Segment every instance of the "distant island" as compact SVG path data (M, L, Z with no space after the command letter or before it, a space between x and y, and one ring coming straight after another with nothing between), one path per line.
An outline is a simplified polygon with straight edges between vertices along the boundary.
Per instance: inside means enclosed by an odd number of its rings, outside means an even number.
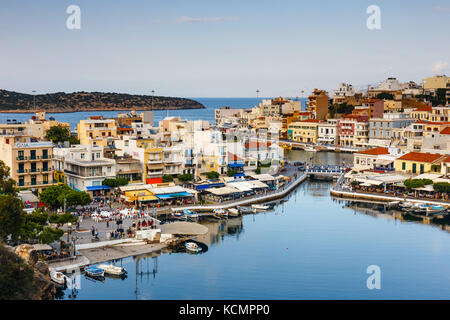
M65 112L88 111L125 111L136 110L140 111L147 110L204 109L204 105L194 100L184 98L153 96L153 108L152 105L152 96L148 95L135 95L118 93L86 92L82 92L67 93L61 92L45 94L36 94L36 111L45 111L54 113ZM34 106L33 95L4 90L0 90L0 113L4 113L8 112L15 113L34 113Z

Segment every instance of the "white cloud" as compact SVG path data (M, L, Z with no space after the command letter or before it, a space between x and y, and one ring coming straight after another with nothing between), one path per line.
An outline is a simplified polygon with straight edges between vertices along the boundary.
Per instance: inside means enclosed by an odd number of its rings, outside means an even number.
M176 19L177 24L178 23L197 23L216 22L222 22L237 21L240 19L237 17L216 17L202 18L198 18L186 16L183 16Z
M433 65L432 70L432 71L436 73L440 73L445 70L448 66L448 62L446 61L438 61Z
M437 5L436 5L432 7L435 11L444 12L450 12L450 7L444 7Z

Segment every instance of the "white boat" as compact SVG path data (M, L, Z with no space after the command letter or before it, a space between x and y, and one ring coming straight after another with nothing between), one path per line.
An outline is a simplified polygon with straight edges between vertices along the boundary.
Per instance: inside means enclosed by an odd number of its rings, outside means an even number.
M186 242L185 245L186 250L191 251L189 252L194 252L196 253L201 251L202 250L201 247L197 246L199 245L193 242Z
M265 205L254 204L253 206L252 204L252 208L256 210L268 210L269 208L269 206Z
M66 285L68 279L67 278L63 273L55 271L50 271L50 276L51 280L60 285Z
M310 146L306 146L304 150L307 151L312 152L316 152L318 151L314 148L316 147Z
M413 203L412 202L404 201L402 202L401 202L397 205L402 209L411 209L413 205Z
M118 267L113 265L101 264L96 267L102 270L107 274L114 275L124 275L127 271L122 267Z
M239 210L235 208L230 208L229 210L228 208L228 213L230 216L237 217L240 215Z
M426 207L426 213L429 214L435 214L445 212L446 210L447 209L442 206L438 205L434 205Z

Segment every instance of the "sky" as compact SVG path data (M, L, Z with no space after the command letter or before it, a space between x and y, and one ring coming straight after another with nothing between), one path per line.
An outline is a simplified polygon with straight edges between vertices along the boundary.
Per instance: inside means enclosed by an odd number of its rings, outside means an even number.
M155 89L155 95L187 97L254 97L259 89L259 96L301 96L302 89L306 94L316 88L332 91L343 81L363 88L392 76L403 82L412 80L417 82L436 74L450 74L450 2L446 0L431 1L401 0L310 1L278 0L152 0L145 1L127 0L53 0L2 0L0 6L0 89L29 93L34 90L38 93L86 91L95 91L148 94ZM377 5L380 9L381 30L369 30L365 23L370 15L365 12L370 5ZM80 7L81 29L67 29L66 22L70 15L66 11L71 4Z

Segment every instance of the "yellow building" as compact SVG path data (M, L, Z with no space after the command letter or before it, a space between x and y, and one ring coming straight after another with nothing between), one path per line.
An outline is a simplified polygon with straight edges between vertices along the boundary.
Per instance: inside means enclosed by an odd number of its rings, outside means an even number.
M103 117L92 117L87 120L82 120L78 123L77 127L78 139L80 140L80 144L87 145L100 146L107 147L110 142L117 138L117 127L113 119L103 119Z
M428 90L432 90L443 89L447 88L447 83L449 83L450 81L450 77L448 77L444 75L439 75L429 78L423 79L422 82L423 89Z
M314 89L313 93L308 98L308 110L313 113L315 119L322 120L326 120L328 112L329 97L326 91L315 89Z
M288 135L289 139L294 141L308 143L317 143L318 137L318 126L320 122L319 120L312 119L306 120L294 122L291 123L288 128Z
M440 132L445 129L445 128L450 127L450 122L424 122L423 131L423 135L426 136Z
M401 172L409 173L414 174L419 174L431 172L440 172L440 165L443 160L447 156L439 154L424 153L418 152L410 152L400 157L395 160L395 170Z
M143 178L145 179L145 183L149 184L162 182L163 170L164 170L163 155L163 148L152 147L145 149L144 157L144 173Z
M410 117L415 119L420 120L426 121L429 120L430 115L432 111L432 107L430 106L422 106L424 107L420 107L414 110L410 113Z
M27 136L21 135L5 135L0 137L0 158L10 169L10 176L17 182L17 186L21 188L34 189L41 191L46 187L53 184L53 169L52 165L53 151L53 143L45 141L34 141Z
M384 110L386 111L393 112L397 112L401 111L402 107L402 101L400 100L384 100Z

